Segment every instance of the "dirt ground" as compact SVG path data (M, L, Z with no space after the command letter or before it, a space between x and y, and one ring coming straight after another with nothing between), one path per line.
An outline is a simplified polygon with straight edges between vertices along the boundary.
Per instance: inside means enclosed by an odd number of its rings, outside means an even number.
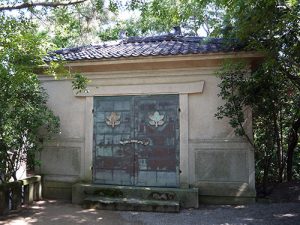
M201 205L199 209L181 210L180 213L160 213L123 211L113 211L103 210L83 209L78 205L73 205L68 202L56 200L46 200L37 202L32 205L22 209L20 212L16 212L6 217L0 218L0 225L48 225L52 224L65 225L91 225L95 224L100 225L190 225L300 225L300 182L280 184L273 187L270 195L262 199L259 199L258 203L247 205Z
M0 220L0 225L48 225L52 224L67 225L132 225L212 225L296 225L300 225L300 203L275 203L267 204L259 203L248 205L240 205L236 206L226 205L213 206L205 205L201 205L199 209L183 210L179 213L161 213L122 211L95 210L91 209L87 210L67 202L52 200L38 201L33 205L22 210L21 212L13 214Z
M290 182L282 183L274 185L274 186L269 196L266 196L273 202L300 202L300 181L292 181L294 182Z

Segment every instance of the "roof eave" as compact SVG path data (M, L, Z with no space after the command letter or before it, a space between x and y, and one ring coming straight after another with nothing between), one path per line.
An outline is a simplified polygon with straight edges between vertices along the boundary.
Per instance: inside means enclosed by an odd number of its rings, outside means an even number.
M262 60L265 56L262 52L246 51L240 51L238 52L227 52L209 53L197 54L175 55L168 55L162 56L164 55L146 56L135 56L137 57L132 56L128 57L112 58L90 59L85 60L65 61L65 66L79 66L77 65L84 66L93 65L116 64L138 63L155 62L181 61L186 60L199 60L230 59L255 59Z

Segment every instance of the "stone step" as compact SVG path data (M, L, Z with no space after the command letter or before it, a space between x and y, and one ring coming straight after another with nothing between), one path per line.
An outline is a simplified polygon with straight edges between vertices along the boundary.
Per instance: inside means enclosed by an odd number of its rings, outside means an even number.
M149 187L121 186L117 185L109 185L87 184L79 183L72 186L72 203L77 204L82 204L84 199L90 196L100 197L119 198L136 199L151 200L168 201L172 201L179 202L181 208L198 208L198 188L171 188Z
M89 196L84 199L83 203L83 207L87 209L92 208L96 209L109 210L133 211L137 211L158 212L179 212L180 208L179 202L177 201L150 200L144 200L132 198L123 198L109 197Z

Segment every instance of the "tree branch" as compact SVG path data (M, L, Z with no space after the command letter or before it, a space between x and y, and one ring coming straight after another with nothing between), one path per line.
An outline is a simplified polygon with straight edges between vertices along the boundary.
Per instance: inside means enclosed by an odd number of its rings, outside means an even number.
M56 8L54 7L64 6L73 5L85 2L86 0L68 0L70 1L52 2L43 1L39 2L25 2L17 4L9 5L0 5L0 11L8 11L12 10L29 8L36 7L36 6L49 7Z

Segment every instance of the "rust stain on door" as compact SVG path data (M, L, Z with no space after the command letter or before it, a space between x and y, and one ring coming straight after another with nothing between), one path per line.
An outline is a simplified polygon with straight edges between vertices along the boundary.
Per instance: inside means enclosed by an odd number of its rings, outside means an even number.
M178 95L153 95L151 96L133 96L111 97L95 97L94 102L94 160L93 179L94 183L144 186L179 187L179 136ZM113 112L118 116L118 126L108 126L106 118Z

